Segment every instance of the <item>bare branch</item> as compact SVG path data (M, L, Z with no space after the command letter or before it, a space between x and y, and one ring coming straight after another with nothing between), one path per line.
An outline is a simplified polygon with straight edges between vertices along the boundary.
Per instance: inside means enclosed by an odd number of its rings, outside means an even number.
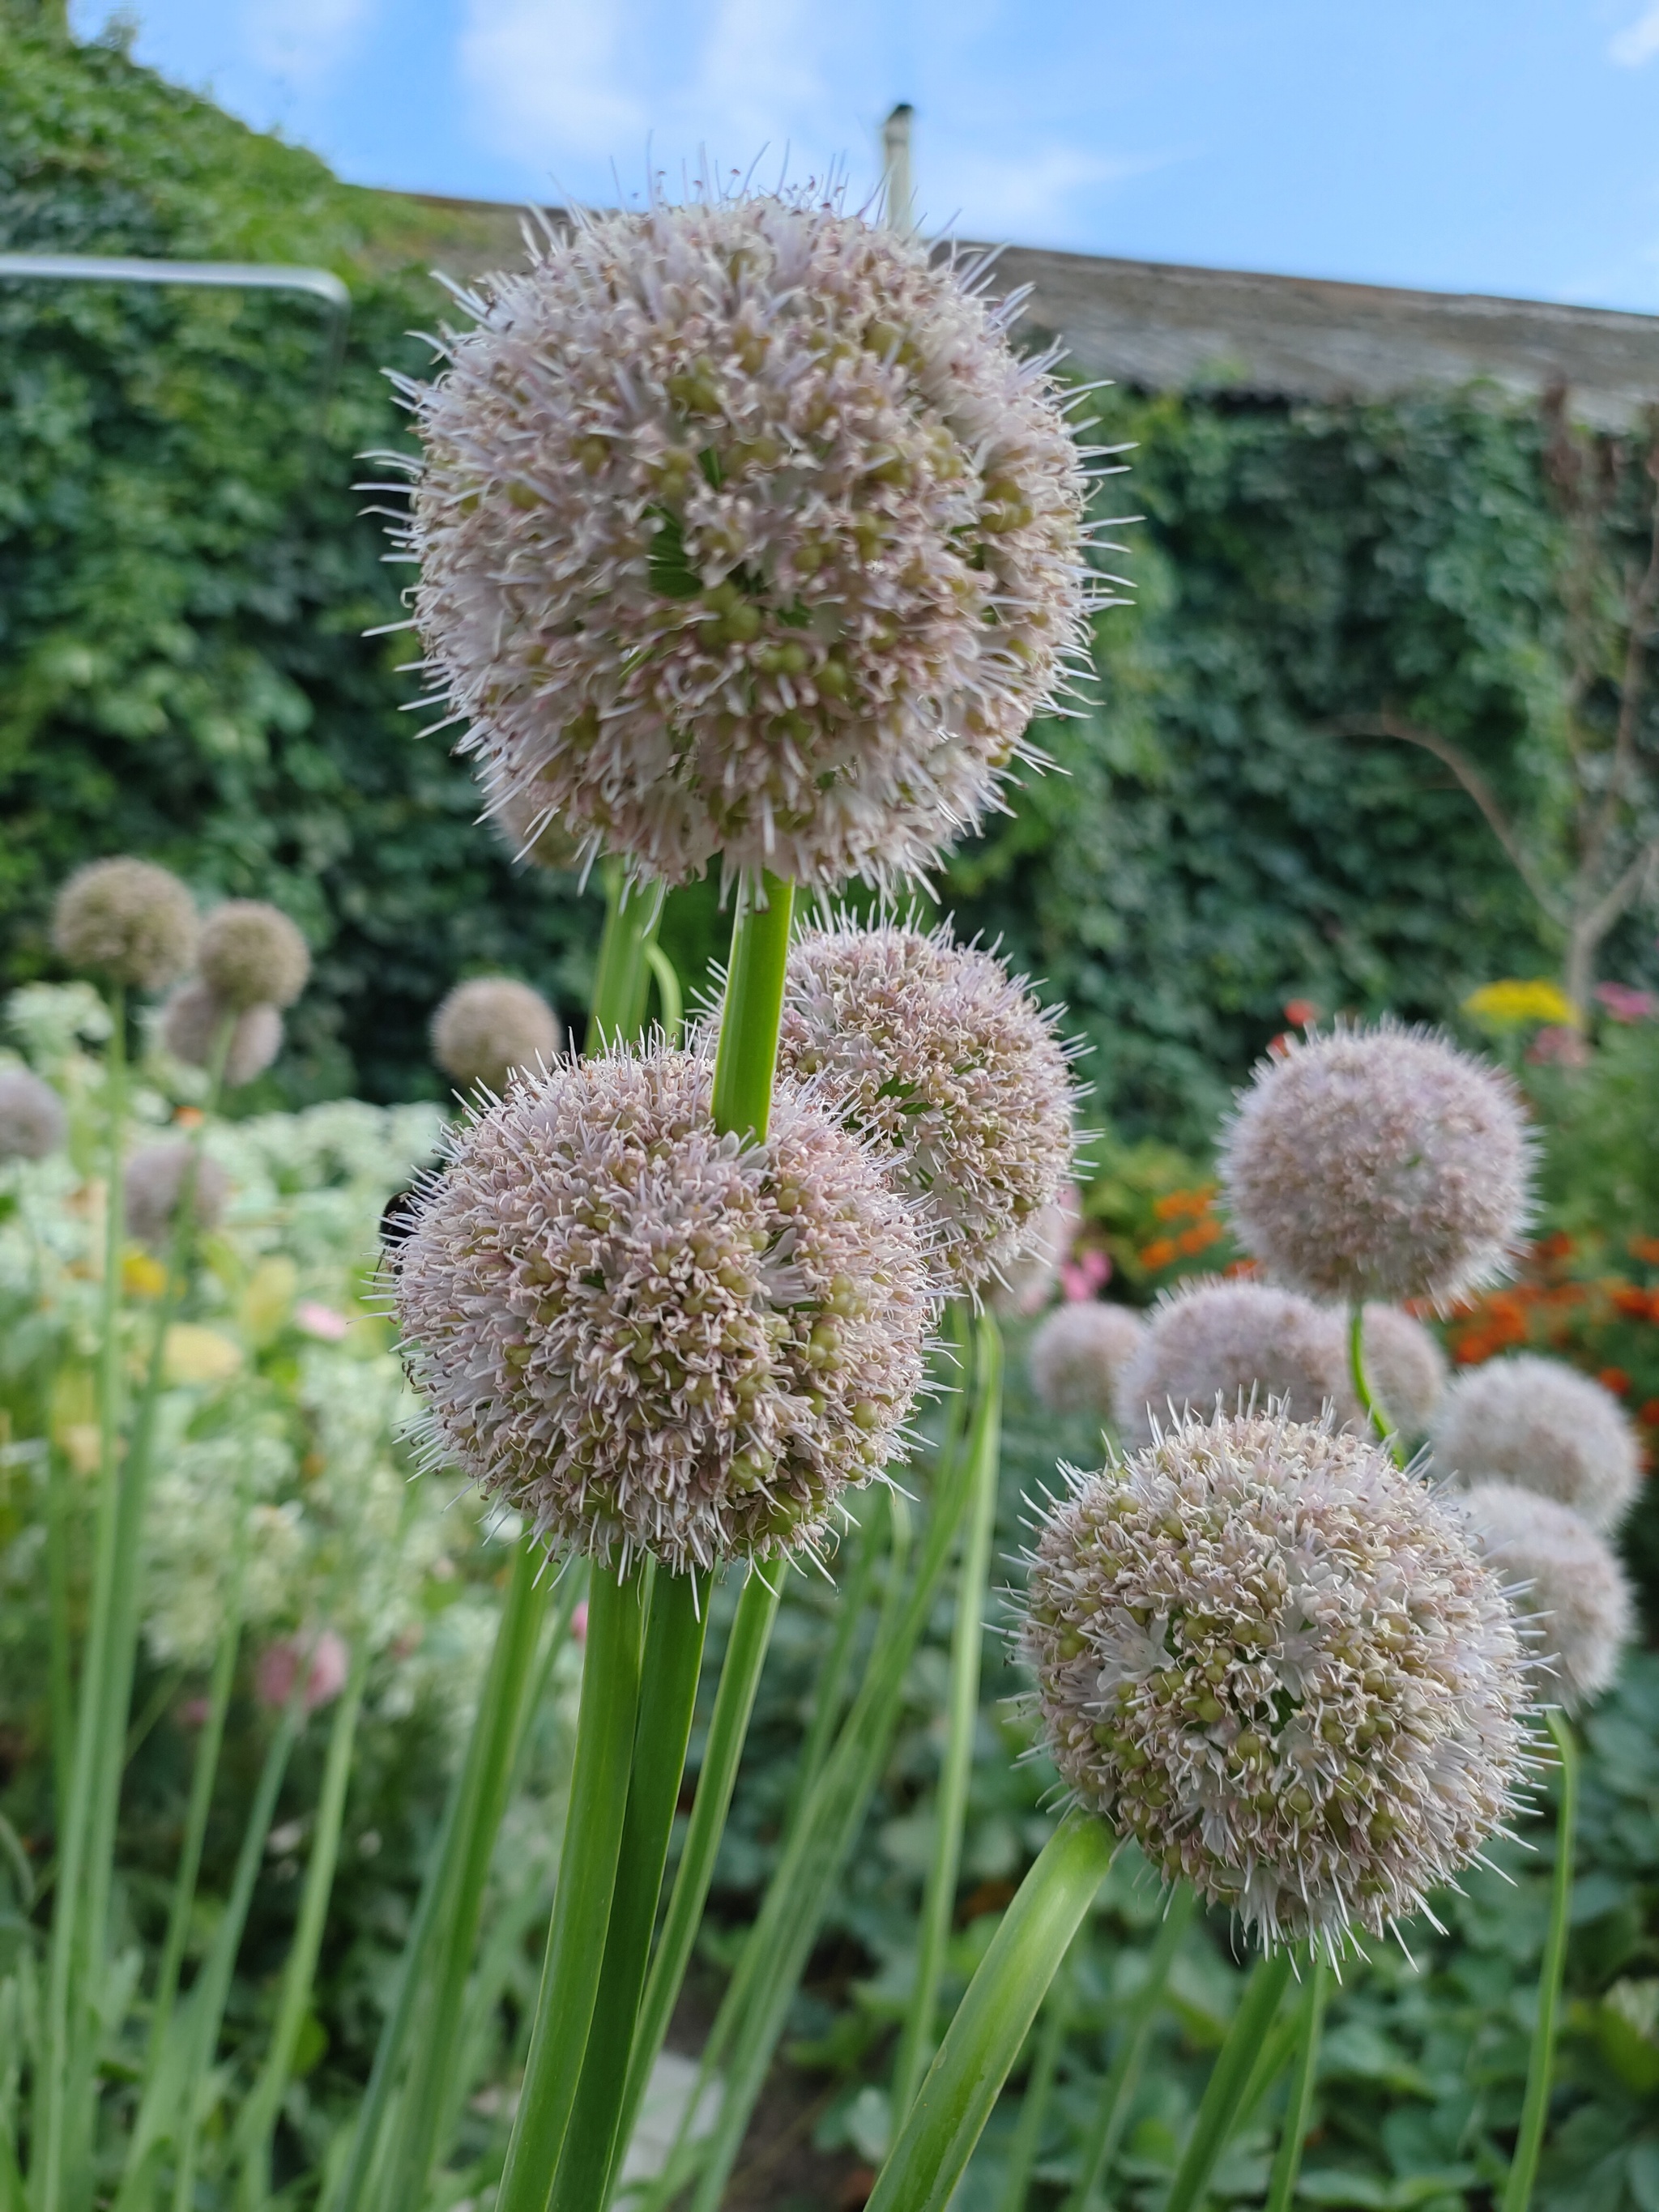
M1424 749L1448 768L1476 805L1529 892L1547 917L1562 929L1571 926L1571 912L1536 866L1483 773L1458 747L1436 732L1405 722L1385 712L1374 717L1350 718L1333 726L1338 734L1358 737L1385 737Z
M1659 839L1655 839L1640 850L1597 902L1579 917L1574 927L1576 934L1583 932L1591 945L1598 944L1618 919L1638 897L1645 883L1659 870Z

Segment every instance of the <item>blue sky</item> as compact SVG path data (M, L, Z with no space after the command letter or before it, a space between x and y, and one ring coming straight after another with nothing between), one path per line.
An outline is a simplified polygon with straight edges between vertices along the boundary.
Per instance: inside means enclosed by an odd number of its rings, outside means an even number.
M315 148L353 180L471 197L610 199L641 182L649 158L673 178L706 147L717 165L744 167L762 147L799 179L841 159L859 190L873 179L879 118L896 99L915 104L918 204L935 228L953 221L969 234L1142 258L1659 310L1659 0L1162 0L1136 8L1079 0L140 0L137 56L252 120ZM77 28L97 30L110 0L75 0Z

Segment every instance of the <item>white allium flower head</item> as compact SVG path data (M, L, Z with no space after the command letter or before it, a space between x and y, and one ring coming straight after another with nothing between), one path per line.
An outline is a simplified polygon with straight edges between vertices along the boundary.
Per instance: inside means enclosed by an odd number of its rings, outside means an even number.
M486 793L485 816L515 861L545 870L571 870L581 866L586 857L582 841L571 834L536 782L525 785L503 781L488 772L495 764L488 763L482 780Z
M1053 1202L1042 1209L1033 1225L1029 1243L1018 1257L1003 1267L1001 1286L993 1291L989 1302L994 1312L1027 1319L1042 1311L1052 1295L1060 1268L1070 1253L1082 1219L1081 1202L1075 1185L1067 1182Z
M1089 1413L1104 1419L1112 1417L1120 1375L1140 1348L1146 1328L1141 1318L1121 1304L1091 1298L1061 1304L1048 1313L1032 1336L1028 1355L1031 1382L1037 1398L1046 1409L1055 1413Z
M1335 1954L1352 1929L1380 1934L1471 1861L1515 1804L1527 1759L1528 1663L1498 1578L1482 1563L1458 1514L1370 1440L1273 1412L1182 1420L1124 1463L1072 1482L1042 1527L1031 1560L1023 1650L1035 1670L1046 1741L1067 1785L1118 1832L1133 1835L1169 1881L1185 1877L1209 1900L1228 1905L1267 1948L1310 1936Z
M1485 1558L1505 1583L1516 1609L1536 1620L1543 1656L1538 1663L1541 1690L1571 1712L1597 1697L1614 1680L1622 1650L1632 1634L1635 1608L1625 1571L1608 1544L1573 1510L1549 1498L1507 1482L1485 1481L1458 1499Z
M67 1119L62 1102L53 1087L24 1067L0 1067L0 1163L16 1158L38 1160L61 1148L67 1137Z
M88 863L70 877L58 893L53 913L52 934L56 951L72 969L104 976L112 983L148 990L161 989L188 967L197 943L198 922L194 903L185 885L167 870L133 858L119 857Z
M202 927L197 962L202 978L222 1000L240 1010L263 1004L283 1010L301 996L310 973L310 953L303 935L288 915L264 901L236 900L225 902L209 914Z
M1448 1362L1438 1341L1424 1324L1396 1306L1370 1302L1364 1308L1363 1353L1368 1382L1393 1428L1403 1437L1416 1439L1424 1437L1448 1384ZM1330 1316L1337 1340L1337 1359L1345 1380L1336 1401L1340 1415L1358 1427L1364 1419L1348 1376L1348 1316L1343 1311Z
M1291 1042L1279 1055L1264 1060L1239 1097L1224 1139L1219 1171L1226 1204L1241 1241L1275 1278L1317 1298L1448 1301L1507 1272L1528 1219L1532 1146L1517 1091L1505 1074L1430 1032L1386 1021L1373 1029L1347 1027Z
M1190 1411L1206 1418L1218 1407L1229 1412L1250 1401L1281 1401L1299 1419L1316 1419L1326 1402L1341 1401L1346 1389L1345 1347L1328 1314L1297 1294L1248 1280L1203 1279L1166 1294L1153 1310L1139 1345L1121 1371L1115 1401L1119 1430L1127 1444L1150 1443L1159 1424Z
M1467 1369L1449 1385L1431 1428L1431 1442L1437 1474L1469 1484L1490 1480L1513 1484L1567 1505L1598 1531L1614 1528L1628 1509L1641 1480L1641 1450L1632 1426L1613 1395L1600 1384L1557 1360L1524 1353Z
M233 1023L224 1061L223 1081L228 1088L240 1088L272 1065L283 1043L283 1028L281 1014L273 1005L253 1005L239 1011L199 978L192 978L173 990L162 1010L159 1035L166 1051L188 1066L208 1066L225 1020Z
M786 1079L779 1084L768 1143L745 1147L713 1127L711 1059L659 1046L555 1066L526 1079L451 1137L449 1164L430 1182L394 1266L395 1293L416 1385L430 1411L432 1453L452 1457L495 1499L524 1515L549 1547L605 1558L647 1552L675 1571L817 1544L844 1487L877 1476L900 1447L906 1413L923 1377L933 1291L921 1229L866 1149L823 1107Z
M125 1219L129 1234L139 1242L157 1249L166 1247L173 1235L174 1215L180 1204L193 1148L185 1141L171 1141L146 1147L132 1154L125 1164ZM230 1191L230 1180L224 1169L206 1153L198 1153L192 1212L197 1227L210 1230L220 1221Z
M508 978L483 977L458 984L441 1003L432 1019L431 1036L434 1058L459 1087L465 1090L479 1085L494 1094L501 1091L514 1073L528 1073L550 1061L562 1048L562 1031L556 1013L542 996L528 986Z
M1021 1256L1069 1179L1074 1152L1070 1054L1054 1034L1057 1012L1045 1009L989 951L956 944L947 926L931 933L891 923L867 928L844 916L802 933L790 950L780 1043L781 1068L827 1084L859 1130L874 1141L939 1231L940 1262L958 1284L976 1293Z
M522 271L494 276L463 301L477 327L444 341L447 368L432 384L401 383L424 450L402 540L422 571L412 600L434 683L500 793L533 788L571 832L676 884L723 852L728 872L763 869L827 890L856 874L880 883L918 869L976 822L1082 649L1096 591L1085 569L1085 468L1057 399L1051 359L1021 362L1005 334L1013 310L982 298L970 270L810 195L732 195L579 217Z

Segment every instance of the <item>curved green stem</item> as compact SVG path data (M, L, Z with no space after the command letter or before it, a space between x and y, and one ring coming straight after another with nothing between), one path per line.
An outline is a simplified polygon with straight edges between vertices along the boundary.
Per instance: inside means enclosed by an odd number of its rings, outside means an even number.
M662 1030L670 1046L678 1048L682 1042L684 1023L683 994L677 970L660 945L653 941L645 946L645 957L652 978L656 983Z
M1258 1960L1211 2073L1185 2152L1172 2184L1164 2212L1191 2212L1201 2201L1219 2157L1235 2130L1268 2041L1268 2033L1291 1972L1291 1957L1287 1951Z
M1364 1303L1356 1300L1351 1304L1347 1337L1349 1370L1355 1395L1376 1436L1386 1445L1397 1464L1404 1468L1409 1458L1383 1405L1370 1384L1364 1348Z
M775 1562L751 1567L738 1602L721 1673L686 1838L635 2030L617 2134L619 2145L626 2147L676 2003L703 1912L765 1657L778 1609L786 1567Z
M597 1563L592 1570L577 1744L559 1878L524 2082L496 2203L498 2212L543 2212L573 2110L598 1994L626 1810L639 1700L644 1569L625 1576Z
M870 2198L867 2212L944 2212L1029 2032L1032 2021L1110 1864L1114 1840L1097 1816L1075 1809L1066 1815L1023 1882L972 1981Z
M287 2087L311 1996L336 1871L368 1658L366 1638L359 1634L351 1654L348 1676L333 1715L299 1913L285 1960L276 2014L264 2066L239 2119L238 2130L246 2148L239 2197L244 2207L258 2208L269 2197L270 2146L283 2092Z
M1325 1951L1316 1942L1311 1948L1308 1986L1300 2019L1297 2057L1264 2212L1291 2212L1316 2082L1324 2012L1328 1996L1330 1969Z
M1545 1717L1561 1764L1550 1916L1541 1964L1538 2007L1520 2126L1499 2212L1527 2212L1534 2189L1547 2118L1565 1972L1574 1867L1578 1782L1578 1751L1572 1729L1564 1713L1553 1709Z
M740 890L728 965L714 1081L713 1111L716 1129L763 1143L768 1133L792 920L793 885L767 873L758 892L747 883Z
M969 1449L969 1500L951 1648L946 1708L947 1734L936 1800L933 1850L922 1902L915 1985L896 2063L892 2092L893 2125L899 2127L910 2107L933 2052L939 1989L954 1907L978 1713L983 1628L997 1505L1001 1416L1002 1342L996 1320L988 1310L977 1316L973 1352L974 1414Z
M630 884L620 861L607 859L602 865L606 896L606 912L598 957L585 1054L591 1058L613 1043L632 1041L639 1034L643 1020L649 977L648 952L660 920L665 886L659 880Z
M1121 2038L1112 2061L1084 2148L1077 2180L1061 2212L1089 2212L1115 2157L1137 2089L1152 2030L1173 1963L1193 1917L1197 1894L1183 1881L1170 1895L1160 1929L1147 1960L1145 1976L1131 2001Z
M1072 1986L1068 1954L1049 1992L1004 2172L998 2201L998 2212L1024 2212L1051 2100L1060 2056L1070 2023Z
M112 1027L105 1067L106 1179L98 1375L100 1456L90 1613L78 1696L67 1814L61 1844L48 1972L42 2062L37 2071L29 2181L35 2212L58 2212L70 2195L67 2171L71 2158L84 2168L91 2124L94 1948L103 1929L94 1908L90 1861L105 1743L113 1729L124 1739L125 1713L112 1719L108 1710L113 1601L119 1563L117 1540L120 1500L119 1440L123 1395L122 1277L126 1082L125 992L118 987L112 993Z

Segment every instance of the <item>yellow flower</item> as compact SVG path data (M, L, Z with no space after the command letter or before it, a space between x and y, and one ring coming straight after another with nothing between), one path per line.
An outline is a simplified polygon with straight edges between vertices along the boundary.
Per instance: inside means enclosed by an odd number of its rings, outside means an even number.
M161 1261L147 1252L136 1248L126 1251L122 1262L123 1285L128 1295L149 1299L159 1297L167 1288L168 1271Z
M242 1355L239 1346L216 1331L196 1324L177 1323L167 1328L164 1357L166 1379L173 1384L210 1384L228 1380L242 1367Z
M1577 1025L1580 1015L1559 988L1547 978L1501 980L1480 988L1463 1001L1463 1010L1490 1030L1502 1030L1544 1024Z

